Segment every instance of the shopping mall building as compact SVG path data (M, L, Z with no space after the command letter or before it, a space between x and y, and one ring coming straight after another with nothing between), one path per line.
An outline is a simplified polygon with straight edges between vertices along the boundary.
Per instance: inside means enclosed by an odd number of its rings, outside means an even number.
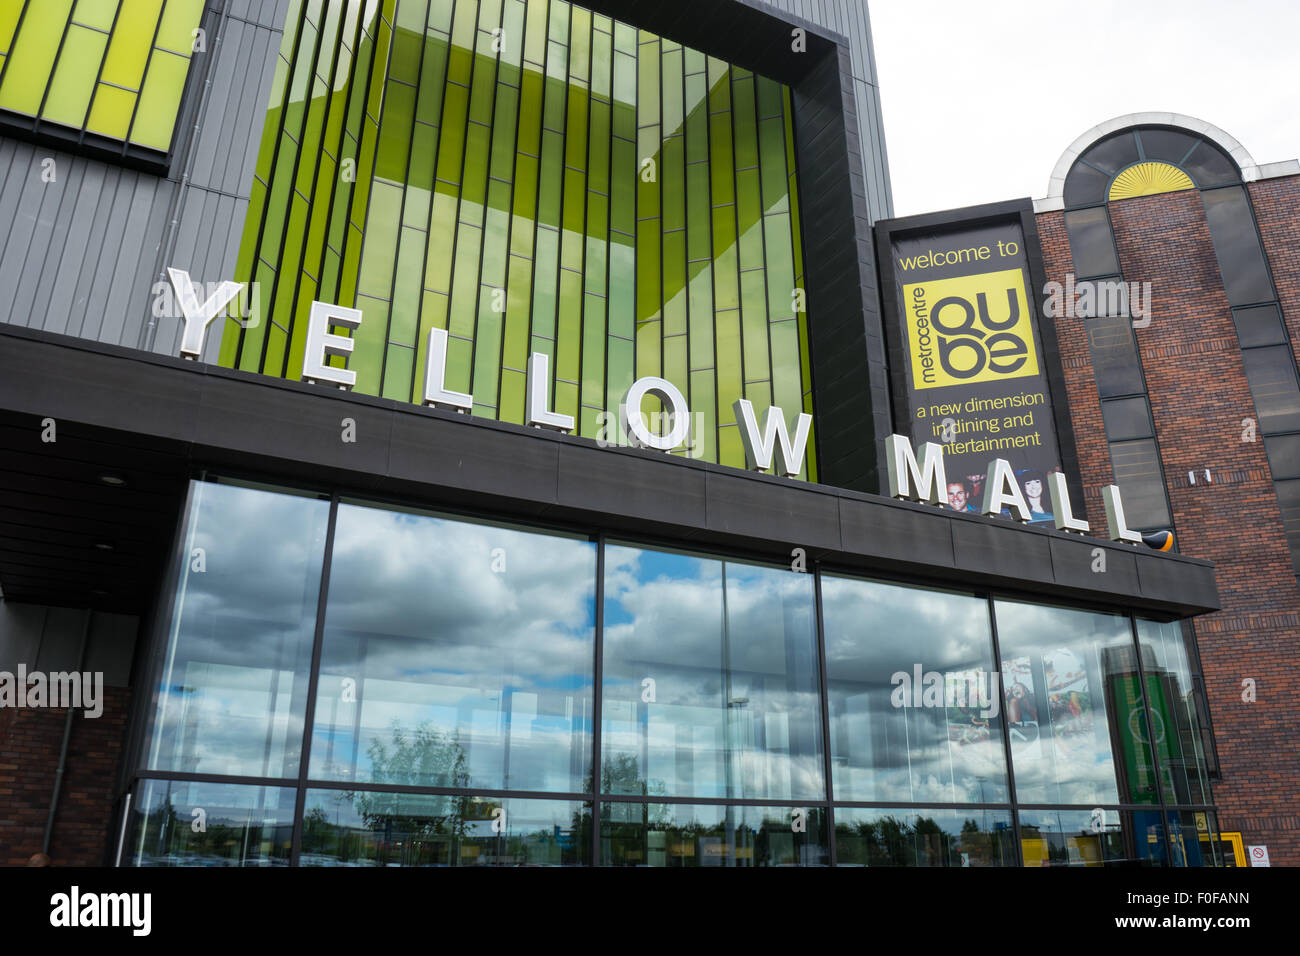
M1051 171L1047 196L895 220L865 4L715 0L660 4L613 0L25 0L0 9L0 862L100 865L1203 866L1239 864L1257 846L1276 864L1300 864L1297 670L1300 539L1300 165L1260 163L1220 128L1177 114L1133 114L1088 130Z

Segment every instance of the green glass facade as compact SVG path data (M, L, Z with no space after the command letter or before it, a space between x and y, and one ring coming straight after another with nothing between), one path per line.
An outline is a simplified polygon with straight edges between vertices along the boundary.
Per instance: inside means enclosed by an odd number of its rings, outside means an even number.
M789 89L779 83L561 0L351 0L345 3L293 0L286 25L234 279L253 283L254 320L225 323L221 364L296 380L301 376L308 314L313 299L358 308L364 317L349 364L360 392L413 403L421 400L429 329L449 331L446 388L472 394L474 415L522 424L528 355L539 351L550 358L552 409L574 417L584 438L613 437L618 406L635 377L661 375L682 390L695 417L690 446L677 452L743 468L744 454L731 403L746 397L760 417L775 403L788 417L812 409ZM812 440L800 477L817 479Z

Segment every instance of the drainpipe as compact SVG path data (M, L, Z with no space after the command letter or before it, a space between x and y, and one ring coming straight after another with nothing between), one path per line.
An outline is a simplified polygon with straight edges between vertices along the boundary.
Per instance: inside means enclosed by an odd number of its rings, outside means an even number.
M56 771L50 803L50 807L42 843L42 853L48 855L51 842L55 818L59 801L62 781L64 777L75 708L68 706L58 765ZM78 681L83 671L94 610L87 609L78 659L77 674Z
M175 247L177 232L185 198L188 192L195 155L195 146L207 109L214 65L217 61L232 0L227 0L223 4L215 36L204 67L203 85L195 112L194 121L186 133L186 141L183 147L185 159L180 180L171 200L167 227L160 245L157 263L157 280L166 283L170 282L166 269ZM140 339L140 347L146 351L152 351L156 337L158 321L151 301L148 307L148 318Z

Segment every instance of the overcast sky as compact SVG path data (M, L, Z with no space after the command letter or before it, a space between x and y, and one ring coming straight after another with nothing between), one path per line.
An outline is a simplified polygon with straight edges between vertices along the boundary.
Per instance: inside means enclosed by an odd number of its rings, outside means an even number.
M1099 122L1119 115L1149 110L1183 113L1217 125L1242 143L1258 164L1300 157L1300 0L977 0L869 0L896 216L1021 197L1043 198L1054 163L1074 139Z

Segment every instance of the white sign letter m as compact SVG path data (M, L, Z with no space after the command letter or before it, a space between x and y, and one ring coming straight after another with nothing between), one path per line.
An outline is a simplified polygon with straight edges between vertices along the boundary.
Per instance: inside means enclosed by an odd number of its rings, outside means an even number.
M947 484L942 445L927 441L922 447L923 463L919 465L909 439L897 434L891 434L886 441L889 493L891 497L942 505L947 503Z

